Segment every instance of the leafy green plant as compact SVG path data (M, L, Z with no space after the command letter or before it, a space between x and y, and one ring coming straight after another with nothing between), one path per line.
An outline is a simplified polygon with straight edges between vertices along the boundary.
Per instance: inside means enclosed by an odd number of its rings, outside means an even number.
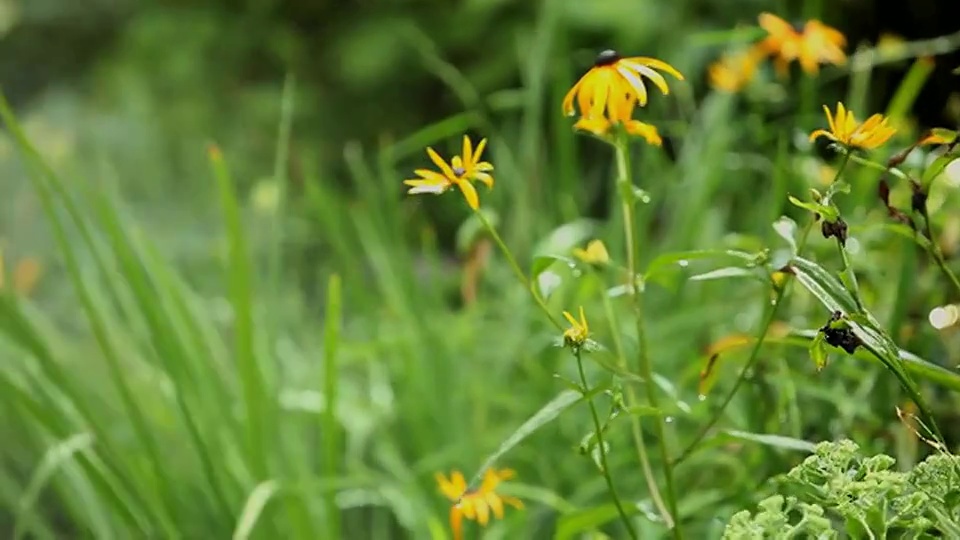
M732 516L724 532L724 538L793 538L804 537L827 538L925 538L937 536L956 537L960 532L960 458L944 453L933 454L907 472L895 470L896 459L884 454L864 456L857 444L849 440L819 443L812 454L786 474L775 478L771 483L778 493L761 501L755 513L745 510Z

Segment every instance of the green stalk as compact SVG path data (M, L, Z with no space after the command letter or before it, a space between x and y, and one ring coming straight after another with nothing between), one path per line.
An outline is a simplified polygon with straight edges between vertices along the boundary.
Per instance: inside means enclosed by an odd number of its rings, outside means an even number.
M510 265L518 279L529 292L534 300L550 321L557 329L563 331L563 325L553 315L541 297L535 290L532 284L520 267L512 253L496 230L480 209L473 211L485 228L491 235Z
M630 415L632 434L647 485L652 499L669 529L673 527L672 517L665 505L656 482L650 464L638 415ZM603 293L602 297L606 314L612 329L612 337L618 361L618 366L623 370L627 371L627 363L626 356L619 330L620 326L619 321L609 296ZM638 402L637 397L632 385L624 386L627 407L631 407Z
M623 217L631 295L635 317L638 343L638 362L641 375L644 379L648 403L653 408L659 410L658 390L654 381L646 340L643 301L641 293L637 286L637 250L634 233L636 224L632 199L634 186L628 160L628 141L625 135L621 135L616 139L615 147L619 194L622 201ZM663 417L657 416L654 425L659 451L664 468L665 496L668 509L673 523L672 531L675 539L681 540L683 536L679 525L677 503L673 478L673 468L668 451Z
M583 389L583 394L589 406L594 425L600 460L600 468L615 506L629 534L630 538L637 540L638 536L622 504L610 475L607 460L607 455L602 432L603 430L595 405L592 398L588 398L588 384L582 362L581 351L579 347L574 347L574 353L577 363L580 378Z
M720 406L688 445L674 461L672 465L677 465L690 456L704 438L717 423L746 379L747 375L753 368L759 357L759 351L762 346L777 315L792 281L782 284L777 293L773 302L769 307L758 337L753 346L746 362L739 374L733 386L723 399ZM807 224L802 233L797 248L797 255L801 254L812 229L813 221ZM844 157L831 184L835 183L840 177L851 159L851 155L848 151ZM763 305L767 305L766 298Z

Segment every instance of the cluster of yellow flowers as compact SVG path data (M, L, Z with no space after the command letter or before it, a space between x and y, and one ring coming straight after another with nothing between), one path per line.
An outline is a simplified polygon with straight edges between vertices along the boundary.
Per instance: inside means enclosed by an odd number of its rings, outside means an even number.
M711 84L718 89L731 92L739 91L752 80L761 61L766 58L772 58L777 73L784 77L787 73L791 62L798 61L802 69L809 74L816 75L821 64L844 65L847 58L843 49L846 45L846 38L840 31L817 20L808 20L800 30L771 13L761 13L758 18L759 25L767 33L766 37L746 49L724 55L707 69Z
M649 96L644 79L651 81L663 95L669 94L670 89L661 71L683 81L683 75L667 62L647 57L622 57L614 50L605 50L598 55L594 64L573 86L562 100L562 112L568 116L580 115L572 127L613 143L626 136L640 137L650 144L659 146L662 142L656 127L633 117L635 110L647 105ZM758 22L768 35L748 49L726 56L710 67L709 76L714 87L732 91L738 90L751 80L761 59L772 57L777 71L784 74L795 59L807 73L816 74L821 64L842 64L847 60L843 48L847 42L842 33L816 20L808 21L800 31L772 14L762 13ZM455 187L459 189L470 208L477 212L480 202L475 183L480 182L492 190L494 165L481 159L488 140L483 138L475 147L469 137L464 135L460 154L447 161L432 148L425 149L437 170L415 169L416 178L404 180L410 194L442 194ZM472 489L459 471L453 471L450 478L438 473L436 477L440 490L452 503L450 521L456 540L462 539L462 522L464 518L486 525L491 517L502 518L505 505L522 508L521 500L496 493L500 483L515 476L511 469L487 469L479 487ZM825 137L849 151L855 148L874 149L888 141L897 131L882 114L874 114L861 124L842 103L838 103L835 113L824 105L828 129L815 129L810 135L810 141ZM571 326L563 332L563 343L577 350L588 342L590 332L584 311L580 306L578 319L568 312L562 312ZM574 249L574 256L591 266L609 265L609 254L601 241L595 239L584 249ZM956 133L941 129L918 141L916 145L955 143Z

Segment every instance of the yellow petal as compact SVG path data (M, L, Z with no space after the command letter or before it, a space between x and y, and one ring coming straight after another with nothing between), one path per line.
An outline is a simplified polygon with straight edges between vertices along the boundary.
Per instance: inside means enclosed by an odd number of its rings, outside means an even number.
M486 526L489 520L489 507L486 501L487 500L479 499L475 501L477 521L481 526Z
M428 147L427 152L430 158L433 162L443 173L445 175L451 178L456 177L448 164L443 160L439 154L430 147Z
M475 165L478 169L482 166L487 166L491 171L493 168L493 166L486 162L481 162L480 159L487 143L487 139L483 138L477 145L473 154L473 161Z
M473 176L476 180L481 182L485 184L489 188L487 189L492 189L494 185L494 178L490 174L483 172L476 172Z
M473 210L477 210L479 207L479 201L478 194L474 186L469 181L461 181L456 183L461 190L468 204Z
M564 98L562 104L562 110L565 115L570 116L575 113L574 104L574 99L577 95L582 83L589 73L589 71L575 83L567 93ZM480 152L478 144L478 155ZM581 108L581 114L584 112ZM481 140L481 145L484 143Z
M440 491L450 500L455 501L460 498L464 490L457 484L458 476L462 482L463 478L461 473L455 471L451 476L451 479L448 480L446 476L439 472L435 474L435 480L437 481Z
M450 516L449 518L454 540L462 540L463 536L462 529L462 520L463 516L459 508L453 505L450 510Z
M825 105L823 105L823 109L826 115L830 131L832 132L836 132L836 126L834 122L834 118L832 113L830 109Z
M594 67L581 79L582 83L576 97L579 110L581 115L588 115L596 92L598 91L598 76L600 72Z
M684 80L683 75L675 68L671 65L663 61L654 58L646 57L633 57L622 60L624 61L638 64L666 72L679 80Z
M648 93L641 78L636 72L633 66L621 60L621 66L617 66L617 71L626 81L634 93L641 106L645 106L648 101Z
M583 306L580 306L580 315L581 325L585 333L588 333L589 331L587 320L586 320Z
M472 147L471 142L468 136L464 134L463 138L462 149L462 158L463 162L469 166L473 163L472 151Z
M809 141L812 142L822 136L828 138L837 142L837 138L832 133L822 129L817 129L810 134Z
M574 129L579 130L586 131L598 136L602 136L606 135L612 124L604 117L591 118L583 117L574 124Z
M503 519L504 515L504 511L503 502L497 494L491 493L492 494L487 494L485 498L494 516L498 519Z
M501 496L501 500L505 503L510 505L518 509L523 509L524 505L520 500L514 497L508 496Z
M624 125L628 134L636 136L643 137L647 143L656 146L662 146L662 139L659 134L656 127L636 120L631 120Z
M579 327L579 323L569 312L565 311L563 311L563 316L565 317L572 327L576 328Z

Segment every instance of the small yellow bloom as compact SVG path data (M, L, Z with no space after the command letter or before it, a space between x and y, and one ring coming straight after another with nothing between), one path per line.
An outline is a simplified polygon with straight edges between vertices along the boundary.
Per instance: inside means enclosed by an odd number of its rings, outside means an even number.
M573 251L573 255L585 263L589 264L604 265L608 263L610 259L608 252L604 244L601 240L593 240L587 244L586 249L576 248Z
M510 469L487 469L482 482L478 489L468 491L466 482L461 472L457 471L452 472L449 479L441 473L436 473L435 477L441 492L453 502L450 513L450 521L455 540L463 539L462 526L462 519L475 520L482 526L487 526L491 511L496 519L503 519L504 503L519 509L523 508L522 502L514 497L497 494L496 489L500 483L515 476L515 472Z
M642 106L647 105L648 93L642 78L648 78L665 95L669 94L669 88L665 79L657 70L666 72L679 80L683 80L683 76L672 66L660 60L646 57L635 57L623 58L614 50L605 50L598 55L593 67L577 81L565 96L562 105L563 112L570 117L575 113L574 99L582 117L597 118L606 116L612 120L621 119L629 115L623 113L621 109L632 103L637 102Z
M494 180L490 173L493 169L493 165L485 161L481 161L481 156L486 144L486 139L482 139L474 149L468 136L464 135L462 155L457 155L452 158L449 164L434 150L428 146L427 151L430 158L441 171L437 172L427 169L415 169L415 174L420 178L404 180L404 184L411 186L407 194L421 194L426 193L441 194L455 186L460 189L469 206L476 211L479 207L479 197L471 181L480 181L492 189Z
M857 123L852 112L845 109L843 103L838 103L836 115L832 114L828 107L824 105L824 109L829 125L829 130L817 129L810 134L810 142L823 136L843 145L865 149L873 149L879 147L892 137L896 129L888 125L888 119L880 114L874 114L861 124Z
M572 326L564 332L563 336L565 344L575 348L582 347L586 342L589 336L589 328L582 305L579 311L580 319L579 321L566 311L562 312L564 316Z
M708 71L709 82L712 87L721 91L733 93L738 92L748 85L754 79L759 62L763 55L763 51L756 47L752 47L744 50L726 54L709 66Z
M775 67L780 75L785 75L790 62L798 60L803 70L809 74L818 74L820 64L830 64L841 65L846 62L846 55L843 50L846 45L846 38L840 31L817 20L810 20L806 22L801 32L782 19L770 13L761 13L758 19L760 25L769 35L757 45L763 52L775 56Z

